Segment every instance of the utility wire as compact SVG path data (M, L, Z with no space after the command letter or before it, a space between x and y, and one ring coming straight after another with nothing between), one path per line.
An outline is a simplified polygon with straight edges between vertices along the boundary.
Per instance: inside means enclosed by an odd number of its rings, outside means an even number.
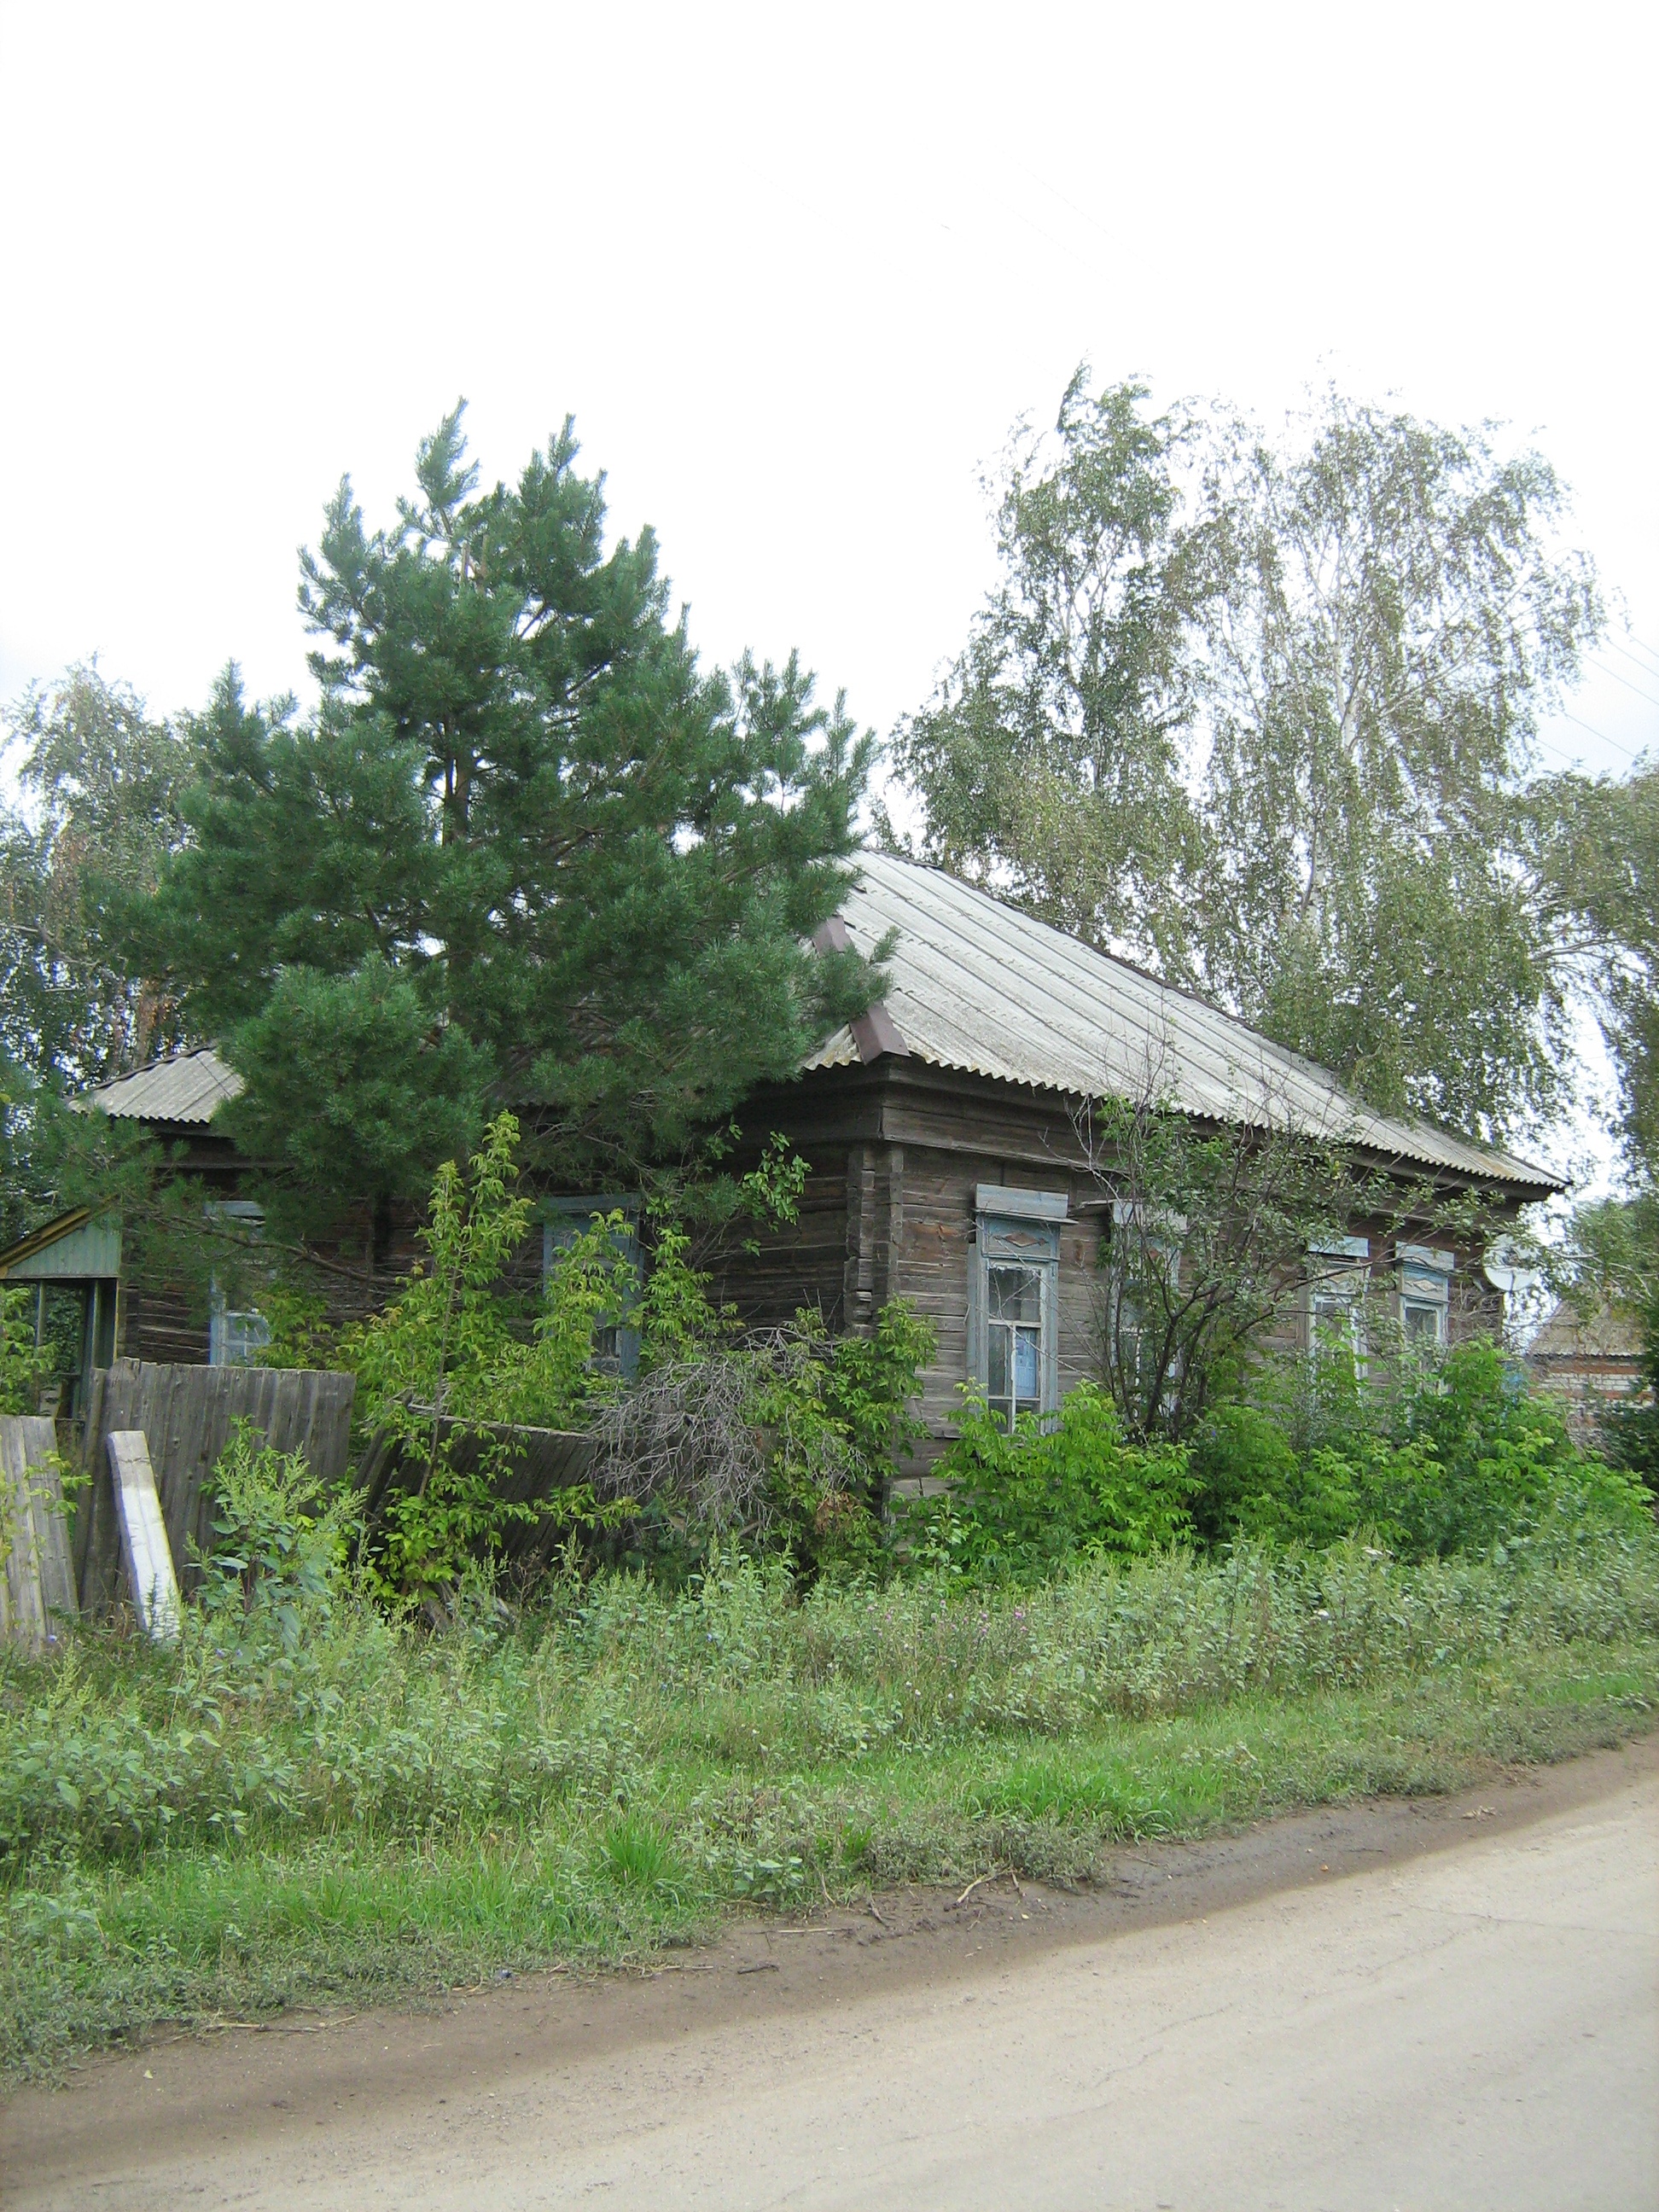
M1634 684L1595 656L1591 656L1592 663L1611 679L1620 683L1650 705L1659 708L1659 700Z
M1638 754L1586 722L1579 717L1563 708L1559 710L1563 719L1568 720L1593 736L1611 749L1633 763L1640 757Z
M1615 639L1608 638L1606 641L1614 650L1628 659L1644 673L1651 677L1659 676L1659 666L1650 667L1647 659L1636 653L1632 653ZM1659 656L1648 656L1651 659L1659 659Z

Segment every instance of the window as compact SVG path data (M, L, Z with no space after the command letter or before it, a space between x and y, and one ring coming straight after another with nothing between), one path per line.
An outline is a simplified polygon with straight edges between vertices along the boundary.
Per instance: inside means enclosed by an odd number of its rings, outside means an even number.
M556 1256L592 1226L595 1217L621 1212L624 1224L618 1236L619 1248L642 1281L643 1269L638 1237L639 1200L628 1195L611 1194L588 1197L554 1199L547 1201L543 1246L543 1285L544 1292ZM639 1331L621 1321L594 1330L592 1364L598 1370L632 1379L637 1372L640 1352Z
M1044 1269L991 1264L987 1270L987 1401L1005 1426L1012 1430L1019 1413L1044 1411L1042 1381Z
M1012 1431L1020 1414L1048 1415L1058 1408L1058 1270L1060 1228L1068 1216L1066 1194L1021 1190L1001 1185L980 1185L976 1194L976 1236L970 1258L969 1370L1000 1425Z
M1369 1240L1361 1237L1342 1237L1322 1242L1309 1247L1308 1347L1312 1354L1328 1353L1346 1343L1356 1364L1363 1361L1366 1352L1364 1303L1370 1285Z
M1149 1417L1154 1409L1147 1402L1156 1392L1162 1406L1169 1407L1179 1380L1180 1349L1174 1346L1174 1366L1158 1383L1158 1364L1166 1350L1169 1317L1180 1290L1182 1243L1188 1230L1187 1217L1168 1210L1149 1210L1132 1201L1115 1200L1113 1204L1106 1319L1108 1358L1119 1382Z
M1401 1325L1407 1346L1419 1351L1442 1347L1448 1342L1450 1279L1455 1259L1452 1253L1402 1243L1395 1247Z
M258 1355L269 1346L271 1336L268 1322L256 1309L232 1310L226 1307L215 1285L215 1302L210 1311L209 1364L215 1366L257 1364Z
M270 1325L256 1308L232 1309L216 1277L211 1281L210 1295L209 1364L215 1366L253 1364L270 1341ZM211 1217L234 1223L249 1242L257 1242L263 1230L264 1209L254 1200L225 1200L210 1202L206 1210Z

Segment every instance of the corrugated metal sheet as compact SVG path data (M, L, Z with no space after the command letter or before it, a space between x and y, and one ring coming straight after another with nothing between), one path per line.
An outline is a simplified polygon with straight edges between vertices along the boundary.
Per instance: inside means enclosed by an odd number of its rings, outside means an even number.
M206 1124L218 1106L240 1095L244 1086L241 1079L208 1048L156 1063L132 1075L94 1089L72 1103L80 1110L97 1109L115 1118L134 1118L176 1124Z
M94 1217L85 1207L60 1217L0 1255L0 1281L10 1283L114 1279L120 1274L122 1238L119 1216L106 1213Z
M1544 1192L1559 1187L1549 1173L1506 1154L1468 1143L1419 1121L1379 1117L1353 1099L1331 1074L1267 1040L1233 1018L937 871L879 854L866 854L842 915L854 944L866 954L894 932L885 1006L912 1053L928 1063L1080 1097L1139 1096L1149 1085L1187 1113L1231 1124L1283 1127L1325 1140L1354 1144L1395 1160ZM849 1030L842 1030L806 1061L807 1067L857 1063L860 1054Z

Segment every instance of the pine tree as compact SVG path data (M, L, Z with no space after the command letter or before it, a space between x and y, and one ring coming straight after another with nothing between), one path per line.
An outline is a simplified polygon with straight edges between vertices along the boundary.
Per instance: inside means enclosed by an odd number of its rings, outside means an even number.
M838 700L826 712L793 654L781 669L744 659L730 679L702 669L670 600L650 531L606 550L603 477L583 477L569 422L510 487L480 491L457 409L418 450L416 496L399 502L395 525L372 532L344 480L315 552L302 556L301 612L321 643L310 659L322 694L314 713L249 705L233 665L191 732L203 770L182 803L190 831L154 902L130 919L145 966L172 979L196 1032L216 1038L248 1085L228 1120L233 1134L307 1206L417 1194L439 1160L465 1151L491 1110L509 1104L525 1124L526 1165L611 1177L681 1153L760 1079L787 1076L815 1040L868 1000L872 975L854 955L814 953L809 940L839 903L870 755Z

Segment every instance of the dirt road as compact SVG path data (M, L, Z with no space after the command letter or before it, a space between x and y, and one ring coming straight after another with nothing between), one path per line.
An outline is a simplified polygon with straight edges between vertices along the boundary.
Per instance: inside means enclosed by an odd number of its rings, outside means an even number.
M15 2099L0 2131L8 2212L71 2207L549 2208L603 2203L648 2207L1179 2208L1179 2212L1403 2207L1650 2212L1659 2203L1659 1741L1450 1804L1349 1808L1283 1823L1221 1845L1126 1853L1109 1893L1081 1901L989 1882L957 1908L919 1897L793 1933L756 1926L646 1982L542 1978L483 1996L441 2017L375 2017L314 2034L180 2042L94 2069L69 2091Z

